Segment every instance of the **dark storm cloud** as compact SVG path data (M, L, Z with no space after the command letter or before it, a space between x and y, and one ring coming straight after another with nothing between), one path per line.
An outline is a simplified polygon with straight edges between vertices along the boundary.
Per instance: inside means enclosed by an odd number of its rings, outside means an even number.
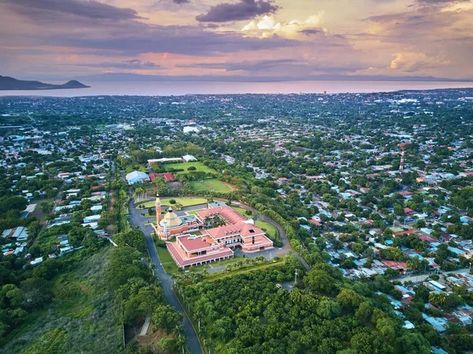
M21 33L0 37L0 46L22 45L27 46L50 45L77 48L83 50L113 51L118 54L132 56L147 52L165 52L192 55L208 55L218 53L277 48L288 46L297 45L296 41L278 38L267 39L249 38L243 37L237 33L225 32L218 32L207 30L201 26L168 26L150 25L137 21L137 16L133 10L121 9L106 5L106 9L111 8L110 16L116 16L114 21L104 20L99 11L93 16L86 16L88 10L78 6L66 7L58 6L64 15L58 16L45 9L46 4L59 3L59 0L10 0L5 4L0 1L0 8L6 5L9 10L27 17L30 23L41 26L42 31L33 31L25 35ZM24 5L30 2L36 4L36 8L29 9ZM102 8L97 2L88 2L88 6ZM75 0L66 3L76 5L79 1Z
M34 14L37 16L46 16L49 18L53 15L71 15L85 18L94 19L127 20L140 18L135 10L128 8L122 8L116 7L91 0L90 1L70 0L3 0L2 3L9 5L15 10L23 14Z
M188 26L151 26L139 23L135 23L125 26L118 26L107 33L87 35L72 35L56 34L55 38L50 35L43 40L61 45L82 48L107 50L112 50L128 55L134 55L147 52L165 52L190 55L207 55L219 53L234 52L252 50L269 49L297 45L299 42L277 38L267 39L245 38L233 33L219 33L207 31L198 27Z
M179 4L182 4L190 3L190 0L173 0L173 3L181 5Z
M211 7L208 13L197 16L196 19L201 22L225 22L250 19L258 15L276 12L275 11L279 8L270 1L262 0L241 0L236 3L224 3Z

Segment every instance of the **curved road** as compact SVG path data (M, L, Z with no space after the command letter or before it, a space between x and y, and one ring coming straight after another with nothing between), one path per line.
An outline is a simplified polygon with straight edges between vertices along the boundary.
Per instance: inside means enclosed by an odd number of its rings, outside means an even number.
M173 289L173 279L165 271L160 262L156 247L152 235L154 231L152 227L148 225L148 221L136 208L132 199L129 204L130 219L132 224L140 229L144 234L149 255L154 266L154 272L161 284L166 301L183 316L183 329L188 349L191 354L201 354L202 352L201 346L196 332L188 316Z
M233 201L232 205L233 204L238 206L244 209L249 210L255 215L257 215L259 219L272 225L277 229L279 236L283 245L276 253L277 256L282 256L288 254L292 251L292 254L296 257L306 270L310 270L310 266L308 264L299 253L292 249L288 238L286 233L282 227L276 222L267 216L261 213L254 208L241 202Z
M266 215L262 214L254 208L241 202L233 201L231 205L234 205L250 211L260 220L268 223L275 227L282 242L283 246L277 250L276 255L278 256L282 256L287 254L291 251L291 247L286 233L282 227L277 223Z

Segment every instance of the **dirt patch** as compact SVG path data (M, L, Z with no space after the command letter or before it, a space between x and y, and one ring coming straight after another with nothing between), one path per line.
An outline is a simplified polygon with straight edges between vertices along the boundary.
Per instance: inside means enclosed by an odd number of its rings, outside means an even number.
M160 329L156 329L151 325L146 336L140 336L136 337L139 347L143 349L148 350L153 353L169 353L163 350L159 344L161 339L174 339L176 336L171 335Z
M182 189L182 183L178 181L174 181L176 182L171 182L167 184L167 185L170 190L177 191Z

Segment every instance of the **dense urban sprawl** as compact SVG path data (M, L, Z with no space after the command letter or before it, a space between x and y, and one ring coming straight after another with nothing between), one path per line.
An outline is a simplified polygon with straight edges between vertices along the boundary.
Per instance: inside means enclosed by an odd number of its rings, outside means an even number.
M0 280L0 352L137 352L294 353L463 353L473 348L473 89L457 89L369 94L302 95L243 95L156 97L0 98L0 193ZM229 259L179 270L164 241L154 236L155 198L159 192L161 203L177 212L176 217L189 217L201 205L227 205L264 231L275 249L251 255L239 252ZM224 225L224 220L215 218L204 221L210 228Z

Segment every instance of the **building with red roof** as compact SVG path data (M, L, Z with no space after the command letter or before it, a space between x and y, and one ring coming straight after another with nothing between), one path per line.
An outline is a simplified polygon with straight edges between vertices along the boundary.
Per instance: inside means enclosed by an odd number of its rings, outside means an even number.
M167 242L167 248L175 262L180 268L184 268L195 265L200 265L226 259L233 257L234 253L231 249L222 244L215 243L212 239L200 236L183 235L177 237L175 242Z
M189 266L203 264L233 257L233 249L239 248L243 253L254 253L273 248L273 242L266 236L265 232L254 224L253 220L249 220L245 218L229 206L215 206L197 211L195 215L197 224L201 226L200 235L194 235L184 234L176 235L174 242L167 242L167 247L173 259L180 268L185 268ZM224 222L224 225L205 229L205 226L209 218L217 218ZM161 222L162 225L164 220L171 219L165 217Z
M418 239L422 241L430 243L434 242L438 242L438 240L426 234L422 233L421 232L418 236Z
M387 267L391 269L399 271L400 273L404 273L407 271L408 267L406 262L395 261L385 260L380 261Z
M406 229L408 230L403 230L394 232L393 235L394 237L411 236L417 234L419 231L415 229Z
M322 222L321 223L321 219L317 218L312 218L308 220L309 223L313 225L319 227L317 226L321 226Z
M404 209L404 214L410 216L414 214L415 213L413 209L406 207Z
M151 182L155 182L153 181L158 177L162 177L166 183L172 182L175 181L175 177L173 173L169 172L161 173L150 172L149 175Z
M211 217L219 216L224 218L227 224L235 224L242 221L246 220L245 218L233 209L225 205L226 206L218 206L200 210L196 213L196 217L202 222L204 222L206 218Z

